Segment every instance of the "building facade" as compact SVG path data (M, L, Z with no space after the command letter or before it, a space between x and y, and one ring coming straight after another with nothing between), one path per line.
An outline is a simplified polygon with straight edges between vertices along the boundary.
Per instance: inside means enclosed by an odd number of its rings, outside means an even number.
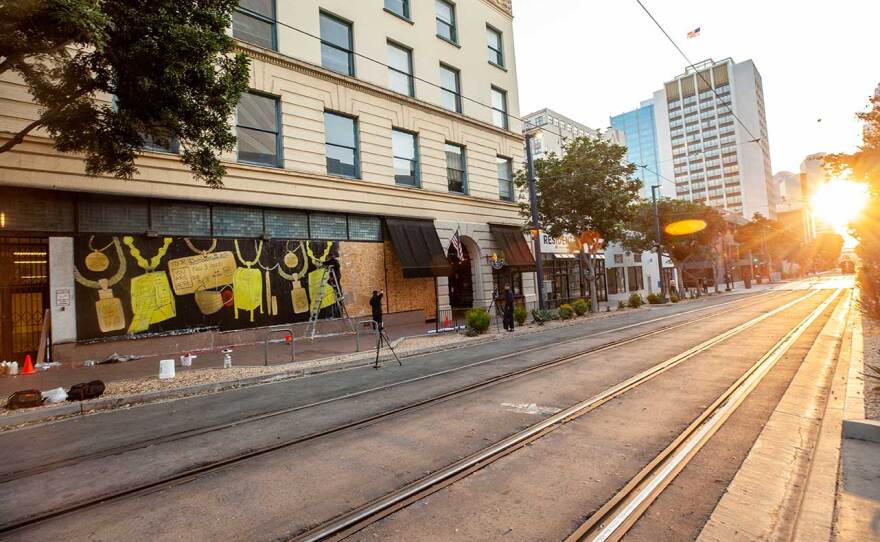
M211 189L195 181L173 147L151 149L136 161L139 172L132 181L86 176L81 157L55 151L47 134L35 131L11 152L0 154L0 269L0 291L4 314L16 313L0 331L4 360L34 349L34 329L39 334L44 309L51 310L53 343L67 353L86 341L257 328L306 320L320 290L315 273L329 258L338 257L347 306L354 315L369 315L368 297L372 289L386 289L386 312L409 312L421 320L435 318L438 309L489 305L496 283L512 280L523 299L534 299L533 265L522 234L512 175L522 161L523 145L520 125L510 2L505 0L464 0L445 2L307 0L295 2L241 2L230 31L250 60L250 90L243 95L233 122L238 149L222 156L227 169L223 190ZM0 141L5 140L39 115L23 84L6 73L0 88ZM463 258L449 252L450 238L457 230L462 238ZM509 255L504 266L491 265L498 253Z
M642 182L643 188L642 196L646 198L651 198L651 186L661 186L661 191L666 188L668 194L674 195L670 187L663 187L663 183L659 175L661 170L658 155L656 119L653 100L646 100L637 109L613 116L610 118L611 127L623 133L627 148L627 160L638 167L635 176Z
M800 172L804 186L806 203L812 208L813 203L812 200L819 188L828 181L828 174L823 165L826 154L819 152L807 156L800 164ZM823 233L835 233L835 228L818 217L812 214L812 219L814 234L817 235Z
M768 136L761 77L752 60L736 63L730 58L718 62L707 60L699 63L667 83L654 94L654 100L658 139L658 156L663 177L675 180L675 197L702 202L714 207L726 209L749 218L756 212L775 219L776 187L772 178Z

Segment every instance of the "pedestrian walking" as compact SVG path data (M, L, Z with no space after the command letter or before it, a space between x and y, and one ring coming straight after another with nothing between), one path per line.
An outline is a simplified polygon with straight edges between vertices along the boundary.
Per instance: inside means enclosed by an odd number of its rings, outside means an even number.
M383 327L383 311L382 302L384 295L384 290L374 290L369 301L372 311L372 319L376 322L377 328L382 329Z
M505 304L503 312L503 319L504 329L510 332L514 332L514 294L511 288L510 284L505 284L504 297Z

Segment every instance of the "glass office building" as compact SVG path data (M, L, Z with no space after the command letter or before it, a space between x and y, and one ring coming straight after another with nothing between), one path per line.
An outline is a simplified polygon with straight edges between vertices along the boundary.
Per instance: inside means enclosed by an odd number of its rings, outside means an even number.
M635 177L641 180L643 185L643 195L647 198L651 198L651 186L660 184L656 129L655 124L655 114L653 102L645 102L637 109L611 117L611 127L621 131L625 134L627 149L627 160L636 165L646 167L638 167Z

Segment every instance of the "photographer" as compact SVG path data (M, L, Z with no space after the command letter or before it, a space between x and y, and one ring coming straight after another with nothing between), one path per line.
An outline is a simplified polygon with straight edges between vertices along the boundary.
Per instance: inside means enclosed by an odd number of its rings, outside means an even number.
M382 302L384 295L384 289L374 290L369 302L372 310L372 319L376 322L379 329L383 329L383 309Z

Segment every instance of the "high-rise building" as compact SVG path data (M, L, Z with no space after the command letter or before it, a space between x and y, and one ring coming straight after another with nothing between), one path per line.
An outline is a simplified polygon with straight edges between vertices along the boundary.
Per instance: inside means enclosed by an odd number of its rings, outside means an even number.
M645 100L637 109L610 117L611 127L624 133L627 149L627 160L639 167L634 176L642 182L643 188L642 194L646 199L651 197L651 186L661 185L660 193L666 188L666 194L673 195L674 191L671 187L664 187L659 176L661 170L658 155L654 100Z
M675 196L730 210L749 218L756 212L771 218L775 217L776 189L772 178L767 127L761 77L752 60L736 63L731 58L716 62L710 59L689 67L654 94L654 102L658 141L658 159L663 177L675 180Z
M11 151L0 156L0 307L22 307L10 318L0 318L0 359L20 359L37 348L45 309L51 310L53 346L65 361L80 359L88 345L123 338L176 334L181 346L215 342L201 335L233 330L264 337L252 328L306 322L320 282L321 261L338 257L349 313L368 316L371 290L385 288L385 310L423 321L444 310L489 305L498 286L510 282L518 297L534 301L533 259L523 235L513 176L522 160L523 140L520 122L510 0L394 1L307 0L240 2L229 31L250 61L250 81L232 121L238 148L221 156L226 169L223 189L212 189L197 181L181 160L178 142L150 146L136 162L139 174L125 183L109 175L87 176L81 156L56 151L48 131L35 130ZM40 115L21 79L5 71L0 88L0 142L6 141ZM461 237L462 257L447 251L455 231ZM150 348L120 341L112 347L121 353Z

